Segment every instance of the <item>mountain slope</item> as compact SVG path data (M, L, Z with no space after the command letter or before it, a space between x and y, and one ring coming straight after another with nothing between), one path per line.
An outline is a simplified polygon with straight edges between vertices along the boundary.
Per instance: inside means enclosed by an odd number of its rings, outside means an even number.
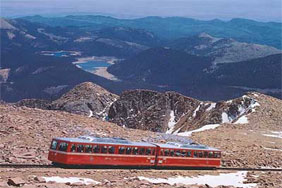
M174 49L181 50L186 52L190 54L201 56L206 56L212 58L214 64L224 63L228 63L244 61L281 53L282 51L277 49L273 47L262 45L247 43L239 42L229 38L226 39L222 38L216 38L204 33L199 34L199 35L191 37L178 39L169 43L168 46Z
M211 65L211 61L207 58L203 58L191 55L184 52L163 48L154 48L144 51L137 55L124 61L115 64L109 67L108 71L123 80L133 80L139 82L144 82L157 85L179 85L184 84L189 85L193 85L193 80L197 79L199 74L203 69L207 68Z
M90 117L94 117L102 119L105 119L108 113L109 108L114 101L118 98L118 96L109 92L103 88L90 82L86 82L76 86L71 90L63 95L58 99L52 102L50 109L54 110L58 110L65 111L78 114L86 115Z
M145 51L133 57L115 64L109 67L108 71L122 80L124 80L135 83L143 83L152 84L167 91L171 90L179 92L187 96L190 96L199 99L216 101L239 97L245 92L243 88L247 88L250 91L259 91L280 98L282 97L281 84L281 54L277 54L241 62L232 63L218 64L215 69L212 65L212 59L205 58L186 54L185 52L164 48L154 48Z
M205 125L227 123L233 123L242 117L252 112L259 104L255 99L254 94L250 93L239 98L228 101L221 101L216 103L200 101L192 98L186 97L180 94L173 92L160 93L155 91L145 90L133 90L122 93L119 99L110 107L109 114L109 120L121 126L125 126L131 128L160 132L164 132L172 134L181 133L188 131L203 128Z

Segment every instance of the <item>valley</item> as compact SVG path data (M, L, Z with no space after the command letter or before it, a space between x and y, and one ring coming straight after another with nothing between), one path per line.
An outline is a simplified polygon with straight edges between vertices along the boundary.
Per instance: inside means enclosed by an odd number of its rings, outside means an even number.
M28 17L8 20L1 18L1 45L2 49L1 64L1 77L2 82L1 87L2 100L14 102L24 98L55 99L81 82L90 81L100 85L117 95L126 90L142 88L160 91L175 91L188 96L203 100L219 101L241 96L247 91L257 91L281 98L281 73L280 68L281 50L264 44L254 44L240 39L224 38L224 36L213 36L204 32L193 35L189 34L185 37L181 35L177 38L165 39L157 32L147 31L143 28L130 27L121 22L119 26L110 22L97 28L89 23L88 27L77 26L74 21L73 26L67 25L58 28L50 23L40 22L48 19L37 17L32 18ZM40 84L39 90L27 89L22 95L22 86L30 87L27 83L31 80L35 84ZM71 72L80 78L70 81L62 76L71 77ZM53 75L55 79L49 80L44 78L48 75ZM106 21L101 16L101 22ZM132 21L138 23L140 19ZM54 90L51 88L63 88ZM12 56L16 53L21 55Z

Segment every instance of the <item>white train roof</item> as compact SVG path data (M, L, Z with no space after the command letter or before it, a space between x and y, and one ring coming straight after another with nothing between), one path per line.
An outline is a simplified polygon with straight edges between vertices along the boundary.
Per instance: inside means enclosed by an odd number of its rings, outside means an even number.
M55 139L68 142L82 143L86 143L93 144L93 143L106 144L125 145L137 146L152 147L157 147L153 144L152 144L145 142L132 142L128 140L122 138L118 138L112 137L114 138L102 137L84 136L79 136L81 137L73 138L55 138Z
M183 143L172 142L168 142L164 144L157 143L137 142L133 142L122 138L110 137L99 137L84 135L85 136L80 136L76 138L64 138L60 137L56 138L55 139L67 142L83 143L88 144L92 144L96 143L103 144L125 145L135 146L154 147L156 147L156 145L160 146L162 148L174 149L178 148L180 149L205 150L220 151L218 149L206 146L193 143L187 143L183 144Z
M185 150L189 149L196 150L206 150L219 151L221 151L215 148L210 147L203 145L196 144L192 143L185 144L173 142L168 142L164 144L156 144L163 148L173 149L177 148Z

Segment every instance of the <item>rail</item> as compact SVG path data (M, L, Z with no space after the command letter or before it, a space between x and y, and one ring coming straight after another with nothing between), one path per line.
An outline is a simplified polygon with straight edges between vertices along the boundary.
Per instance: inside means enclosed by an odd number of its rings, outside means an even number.
M49 164L44 165L38 164L0 164L0 168L64 168L71 169L73 168L78 169L76 168L85 169L127 169L142 170L146 169L155 170L217 170L236 171L281 171L282 173L282 168L245 168L231 167L227 167L209 168L191 168L193 167L185 168L165 168L139 167L133 167L113 166L60 166Z

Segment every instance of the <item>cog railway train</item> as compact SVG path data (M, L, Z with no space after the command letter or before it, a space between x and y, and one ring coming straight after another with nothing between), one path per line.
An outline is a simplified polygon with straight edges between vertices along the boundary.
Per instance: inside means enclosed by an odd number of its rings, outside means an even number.
M171 142L164 144L141 142L133 142L120 138L107 138L87 136L81 136L77 138L54 138L52 141L49 152L48 158L54 164L72 166L103 166L144 167L187 167L210 168L215 168L220 166L221 151L217 149L208 147L203 145L193 144L183 144Z

